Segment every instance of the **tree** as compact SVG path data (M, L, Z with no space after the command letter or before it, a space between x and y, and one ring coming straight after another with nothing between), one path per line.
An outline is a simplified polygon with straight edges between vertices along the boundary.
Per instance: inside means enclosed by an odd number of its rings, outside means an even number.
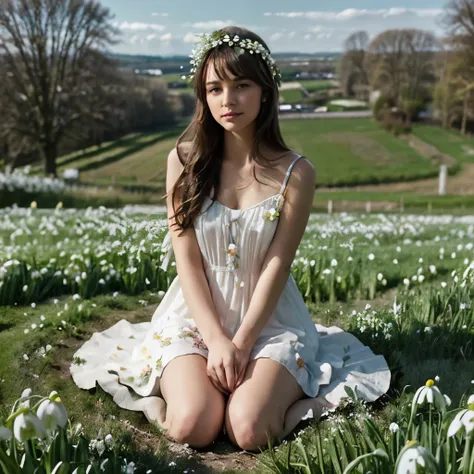
M111 62L101 52L108 46L114 44L118 31L110 22L112 17L108 9L93 0L0 0L0 53L5 66L4 74L10 109L7 119L2 125L4 135L8 135L8 142L36 147L44 161L46 174L56 175L56 161L59 144L65 133L78 121L93 118L98 119L100 101L96 101L97 89L107 87L101 75L105 68L112 68Z
M454 87L453 96L462 103L461 110L461 132L464 136L467 130L467 123L469 119L473 120L472 106L474 95L474 0L452 0L445 9L444 23L448 30L449 36L447 42L452 47L453 51L454 60L451 73L450 85Z
M369 43L369 37L366 31L359 31L350 35L345 42L345 53L341 62L341 77L345 95L351 96L356 95L361 91L367 91L369 87L369 77L367 67L367 51Z
M381 33L369 44L369 59L371 74L371 78L373 86L381 89L385 95L391 97L399 109L406 110L407 121L409 122L413 111L419 108L419 104L425 100L429 94L427 85L431 86L435 81L435 70L434 61L436 52L440 49L440 43L433 33L415 29L393 29Z

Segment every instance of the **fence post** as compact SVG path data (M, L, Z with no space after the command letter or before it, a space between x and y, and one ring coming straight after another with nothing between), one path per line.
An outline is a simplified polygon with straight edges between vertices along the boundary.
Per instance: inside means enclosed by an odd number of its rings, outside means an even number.
M445 195L446 190L447 170L447 166L446 164L442 164L441 166L440 164L439 184L439 195Z

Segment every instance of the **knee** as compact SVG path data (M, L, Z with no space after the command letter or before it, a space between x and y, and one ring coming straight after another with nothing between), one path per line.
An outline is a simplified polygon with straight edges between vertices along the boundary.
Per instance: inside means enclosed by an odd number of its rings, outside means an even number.
M183 444L187 443L190 447L197 448L202 448L207 446L213 442L222 428L223 422L223 413L218 414L219 410L206 412L195 412L182 410L172 416L167 433L167 437L171 438L177 442Z
M273 443L282 431L283 426L276 420L271 421L251 411L241 410L237 411L232 409L227 411L225 422L226 424L226 430L231 441L240 448L249 451L258 451L258 449L267 447L269 437Z

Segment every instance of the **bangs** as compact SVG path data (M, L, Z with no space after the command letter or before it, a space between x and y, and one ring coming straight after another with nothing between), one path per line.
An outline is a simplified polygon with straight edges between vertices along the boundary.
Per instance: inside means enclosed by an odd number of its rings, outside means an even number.
M213 64L216 74L221 81L227 80L231 80L230 74L236 77L247 78L261 85L266 83L264 74L262 67L261 60L258 55L252 55L247 52L239 55L233 48L226 46L220 48L214 48L209 56L204 73L206 76L210 64Z

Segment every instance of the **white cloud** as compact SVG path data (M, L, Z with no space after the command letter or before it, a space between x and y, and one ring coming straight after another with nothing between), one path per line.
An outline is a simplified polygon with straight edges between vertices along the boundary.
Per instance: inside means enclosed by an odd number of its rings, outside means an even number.
M274 16L288 18L304 18L312 20L337 21L347 21L355 18L366 17L390 17L408 15L414 15L422 18L431 17L435 17L442 13L442 9L403 8L376 9L372 10L366 9L361 9L350 8L340 11L317 11L295 12L265 12L263 16Z
M203 30L214 30L222 28L231 25L235 24L234 20L212 20L212 21L190 23L186 23L182 25L185 27L190 27Z
M281 33L275 32L277 33L273 33L270 37L271 42L272 41L276 41L282 38L283 34Z
M136 22L130 23L126 21L124 21L118 25L119 28L123 30L139 31L152 30L157 31L161 31L165 29L165 26L163 25L152 23L148 23Z
M172 38L172 34L168 32L169 33L167 33L160 35L156 33L152 33L144 37L145 40L148 41L161 40L159 41L165 42L170 41Z
M167 17L170 15L167 13L162 13L156 12L151 12L153 13L150 15L154 16Z
M199 36L192 32L188 32L183 38L184 43L195 43L200 40Z

